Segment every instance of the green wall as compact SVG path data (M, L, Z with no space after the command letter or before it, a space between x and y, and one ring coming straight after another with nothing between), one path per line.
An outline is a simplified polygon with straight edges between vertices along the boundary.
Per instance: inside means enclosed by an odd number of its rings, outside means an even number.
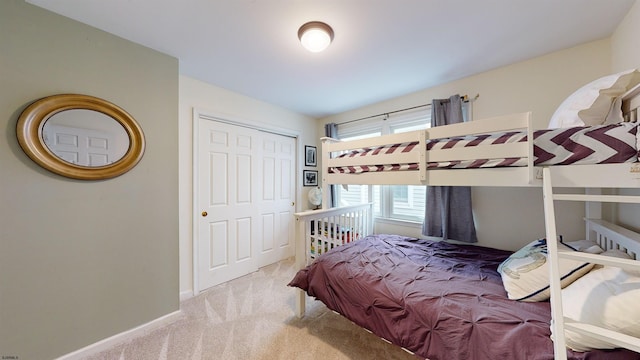
M178 63L176 59L17 0L1 0L0 5L0 128L3 132L0 142L0 356L16 356L24 360L52 359L148 322L179 309L178 244ZM145 134L147 147L141 162L129 172L114 179L102 181L83 181L67 179L40 168L23 153L16 140L15 129L18 116L29 103L39 98L58 93L79 93L100 97L121 106L139 122Z

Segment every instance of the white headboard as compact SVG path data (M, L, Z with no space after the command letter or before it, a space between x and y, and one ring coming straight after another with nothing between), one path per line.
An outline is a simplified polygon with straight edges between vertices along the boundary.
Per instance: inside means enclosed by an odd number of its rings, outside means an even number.
M585 219L589 230L595 232L595 240L602 249L607 250L620 250L627 253L634 259L640 259L640 234L603 220L595 219Z

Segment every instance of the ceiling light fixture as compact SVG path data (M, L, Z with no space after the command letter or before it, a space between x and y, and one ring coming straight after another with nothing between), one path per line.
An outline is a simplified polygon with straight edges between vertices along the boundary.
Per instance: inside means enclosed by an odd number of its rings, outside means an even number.
M308 50L312 52L318 52L322 51L328 47L334 38L334 33L332 28L325 23L317 21L304 23L298 30L298 36L302 45Z

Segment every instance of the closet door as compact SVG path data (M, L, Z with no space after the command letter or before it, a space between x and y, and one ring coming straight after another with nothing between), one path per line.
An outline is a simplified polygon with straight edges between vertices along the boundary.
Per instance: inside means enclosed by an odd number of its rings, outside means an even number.
M199 118L199 126L198 183L197 200L199 204L200 214L195 214L194 221L198 221L197 252L198 290L202 290L258 270L258 265L254 243L258 243L259 199L258 191L261 180L259 172L258 147L260 135L259 131L247 128Z
M195 201L197 212L193 218L197 223L196 238L194 247L196 264L195 269L196 287L199 291L255 271L260 267L291 257L294 253L293 237L294 229L293 219L295 192L295 139L228 123L198 118L197 179Z
M261 184L260 213L261 232L259 247L259 266L271 264L294 255L294 237L293 214L295 210L295 139L285 136L267 133L263 133L261 151L261 172L263 180Z

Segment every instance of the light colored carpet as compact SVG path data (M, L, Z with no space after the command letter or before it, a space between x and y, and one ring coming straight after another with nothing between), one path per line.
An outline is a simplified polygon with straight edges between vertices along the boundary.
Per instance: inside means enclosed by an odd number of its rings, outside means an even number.
M304 318L298 319L294 314L295 289L286 286L295 273L293 258L262 268L257 272L212 288L181 303L182 312L181 319L161 329L90 357L88 360L215 360L320 359L324 360L345 359L416 360L417 358L401 349L384 341L329 310L321 302L308 300L307 312Z

